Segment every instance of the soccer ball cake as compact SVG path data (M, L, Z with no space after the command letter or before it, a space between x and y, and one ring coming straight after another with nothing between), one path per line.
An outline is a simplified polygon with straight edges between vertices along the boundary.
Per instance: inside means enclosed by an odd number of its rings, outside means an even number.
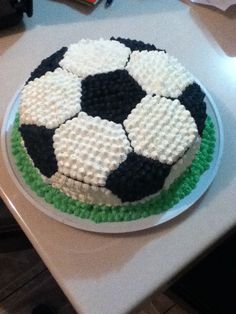
M207 124L206 105L204 101L205 95L190 73L173 57L152 45L130 39L112 38L108 40L101 39L97 40L83 39L67 48L63 48L42 62L38 68L34 71L22 90L20 100L18 134L21 146L31 166L27 181L37 193L36 183L32 183L29 174L31 170L41 181L49 189L43 197L61 210L61 205L52 201L53 196L49 197L52 190L64 196L73 208L74 204L89 205L92 211L107 208L113 210L120 208L124 211L131 206L133 209L156 198L170 189L175 181L184 174L200 150L203 134ZM17 151L13 141L13 153ZM70 208L69 213L75 213Z

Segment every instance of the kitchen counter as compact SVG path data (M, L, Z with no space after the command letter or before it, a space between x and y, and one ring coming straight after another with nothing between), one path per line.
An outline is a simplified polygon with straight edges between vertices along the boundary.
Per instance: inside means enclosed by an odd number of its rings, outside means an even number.
M101 314L110 314L127 313L155 291L160 291L167 287L175 277L228 232L236 224L235 196L236 186L236 147L235 143L236 133L236 8L233 7L225 13L213 8L192 4L188 1L156 0L139 1L135 0L116 0L110 9L105 10L102 2L95 10L88 10L71 1L34 1L34 14L31 19L25 18L25 24L0 32L0 127L2 124L5 113L14 96L28 77L30 72L45 58L61 47L87 37L92 38L117 36L133 38L156 44L175 56L199 79L210 92L218 107L223 121L225 137L225 143L222 164L211 187L199 201L183 215L159 227L137 233L114 235L96 234L77 230L53 220L38 210L20 193L8 174L0 151L0 195L3 199L60 286L78 313Z

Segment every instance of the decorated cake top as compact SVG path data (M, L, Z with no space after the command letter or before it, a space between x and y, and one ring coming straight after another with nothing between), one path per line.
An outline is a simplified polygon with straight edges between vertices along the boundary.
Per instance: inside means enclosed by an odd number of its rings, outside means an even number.
M204 102L204 94L189 72L173 57L151 45L136 41L112 38L111 40L83 40L66 48L63 48L47 59L34 71L22 91L20 107L20 130L24 145L34 165L45 180L71 197L89 203L115 205L125 203L141 201L157 193L164 187L168 187L191 163L199 147L206 117L206 106Z

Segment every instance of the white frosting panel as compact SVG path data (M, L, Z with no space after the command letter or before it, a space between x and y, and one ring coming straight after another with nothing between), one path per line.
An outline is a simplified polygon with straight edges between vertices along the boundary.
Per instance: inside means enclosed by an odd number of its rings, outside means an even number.
M68 121L57 129L53 138L54 142L54 149L56 157L58 161L58 171L69 177L82 181L88 184L99 186L104 186L108 175L111 171L116 169L122 161L126 159L127 155L131 150L130 144L121 125L110 121L104 120L98 117L92 117L81 111L78 116L78 117Z
M119 69L124 69L126 63L131 52L129 48L122 44L117 41L113 41L101 39L97 40L82 39L82 40L75 44L70 45L67 52L65 53L64 57L60 62L60 66L65 69L83 78L90 75L112 71Z
M34 124L38 126L44 126L50 129L57 127L68 119L72 117L79 112L81 108L80 104L81 92L81 80L74 75L59 68L52 72L47 72L45 75L30 82L24 87L21 94L20 107L20 124Z
M127 132L133 148L136 153L170 165L177 161L192 144L195 140L198 133L196 125L194 120L191 116L190 112L177 100L172 101L163 97L147 95L132 111L128 117L124 122L124 125Z
M50 182L54 188L58 188L62 192L76 200L80 200L81 202L100 205L105 204L112 206L121 205L121 200L116 196L109 190L105 188L101 187L92 186L82 182L77 181L73 179L69 178L58 172L50 178Z
M190 84L194 81L192 75L179 63L177 59L173 57L162 51L133 51L130 57L130 60L126 67L128 71L131 75L140 85L147 93L160 95L166 97L171 97L176 98L181 95L182 91Z

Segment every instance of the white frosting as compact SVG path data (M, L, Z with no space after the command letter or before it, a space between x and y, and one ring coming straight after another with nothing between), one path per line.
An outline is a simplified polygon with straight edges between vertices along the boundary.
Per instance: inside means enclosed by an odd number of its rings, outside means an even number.
M100 186L104 186L108 175L113 170L114 170L126 159L127 155L131 150L130 144L127 138L124 130L121 125L110 121L104 120L98 117L92 117L81 111L78 116L78 117L68 121L57 129L56 130L53 138L54 142L54 149L58 164L58 171L67 176L92 185Z
M193 82L193 78L191 74L173 57L162 51L133 51L130 57L130 60L126 67L131 76L134 78L147 93L160 95L166 97L178 97L187 86Z
M68 119L72 117L79 112L81 108L80 104L81 92L81 80L74 75L59 68L52 72L47 72L45 75L30 82L24 87L21 94L20 109L20 124L34 124L38 126L44 126L50 129L57 127Z
M127 132L133 148L136 153L170 165L179 159L189 147L193 144L198 133L196 124L189 111L177 100L172 101L163 97L147 95L132 111L126 120L124 121L124 125Z
M131 52L129 48L122 44L117 41L113 41L101 39L97 40L82 39L78 43L70 45L67 52L65 53L64 58L59 62L60 66L65 69L83 78L90 75L112 71L119 69L124 69L126 63Z
M197 137L194 143L193 144L184 155L183 157L176 162L177 163L173 165L169 174L165 181L164 185L164 189L168 189L173 182L182 175L185 170L191 165L193 160L194 160L195 156L199 149L200 148L201 140L200 136L197 136Z
M121 200L116 196L109 190L105 188L101 187L92 186L82 182L77 181L73 179L69 178L58 172L50 178L50 182L54 188L58 188L62 192L74 199L78 199L83 202L92 204L96 204L100 205L105 204L113 206L121 205Z

